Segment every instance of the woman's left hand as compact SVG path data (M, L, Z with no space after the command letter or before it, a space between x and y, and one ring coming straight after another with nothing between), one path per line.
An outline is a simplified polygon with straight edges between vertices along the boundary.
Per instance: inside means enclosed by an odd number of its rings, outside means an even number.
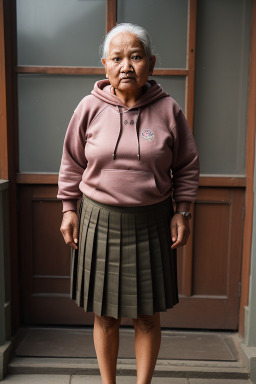
M172 241L173 243L171 247L173 249L175 249L179 247L184 246L187 242L190 232L189 222L187 218L180 214L174 214L174 216L172 217L170 226L171 232Z

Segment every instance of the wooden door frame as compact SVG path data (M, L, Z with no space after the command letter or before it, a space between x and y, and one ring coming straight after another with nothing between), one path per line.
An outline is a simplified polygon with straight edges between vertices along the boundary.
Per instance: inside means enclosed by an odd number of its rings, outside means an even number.
M57 175L23 174L18 173L18 134L17 111L17 73L71 74L104 74L104 68L90 67L53 67L17 66L16 49L16 0L0 0L0 10L1 14L0 27L1 38L5 35L1 42L0 56L0 77L7 83L1 82L0 89L2 102L0 106L0 115L1 121L0 130L1 142L0 177L10 179L10 218L12 226L11 252L12 272L12 316L14 329L19 326L19 287L18 264L18 245L16 190L16 183L57 184ZM251 59L250 82L248 106L247 140L246 163L246 177L240 177L200 176L200 186L246 186L246 200L244 230L244 240L242 260L242 278L239 332L243 336L244 328L244 306L248 304L252 229L253 186L254 166L254 144L256 119L255 114L256 96L255 92L256 64L256 0L253 0L251 43ZM195 31L196 0L189 0L190 14L190 18L188 53L188 64L187 69L156 69L154 75L164 75L187 76L186 89L186 104L190 126L193 127L194 95L194 82ZM116 22L117 0L107 0L107 17L106 30L110 30ZM188 97L193 100L191 108L187 105ZM5 50L2 41L5 43Z
M9 180L9 202L10 232L11 236L10 241L11 273L11 311L12 333L20 326L19 278L18 253L18 231L17 208L16 176L18 169L18 135L17 112L17 92L16 75L14 69L16 66L16 10L15 1L0 0L0 37L1 41L0 46L0 97L1 101L0 106L0 149L1 153L0 166L0 178Z
M0 152L0 178L8 180L8 164L7 159L8 155L7 144L7 120L6 97L6 84L5 57L4 24L4 15L3 0L0 0L0 70L1 68L0 77L0 125L1 129Z
M245 206L245 214L244 223L243 242L242 265L241 296L240 301L239 326L239 331L240 335L244 336L245 316L245 308L248 304L249 298L250 264L251 260L252 233L253 227L253 214L254 196L253 192L254 178L255 146L256 116L256 0L253 0L251 27L251 39L250 62L249 84L248 99L247 126L246 157L246 183Z

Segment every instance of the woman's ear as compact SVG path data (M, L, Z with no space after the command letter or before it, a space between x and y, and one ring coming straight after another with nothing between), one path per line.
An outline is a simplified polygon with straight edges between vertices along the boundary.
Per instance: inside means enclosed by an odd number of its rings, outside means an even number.
M152 55L150 60L149 67L149 75L152 75L153 73L154 68L156 60L156 56L154 55Z
M105 68L106 78L108 78L107 70L106 63L106 59L101 59L102 63L103 64Z

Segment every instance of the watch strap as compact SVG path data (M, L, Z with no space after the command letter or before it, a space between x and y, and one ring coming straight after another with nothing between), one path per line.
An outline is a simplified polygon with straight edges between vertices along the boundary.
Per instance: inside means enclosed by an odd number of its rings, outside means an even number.
M190 218L191 220L191 213L188 211L175 211L175 214L181 214L182 215L189 220Z

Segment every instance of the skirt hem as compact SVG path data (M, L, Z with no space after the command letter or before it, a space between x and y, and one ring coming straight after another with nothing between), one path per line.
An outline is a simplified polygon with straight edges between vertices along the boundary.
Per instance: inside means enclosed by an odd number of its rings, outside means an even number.
M75 301L78 307L83 308L85 313L93 313L101 317L103 316L112 317L116 319L125 318L129 318L136 319L140 316L151 316L155 314L156 313L162 313L174 308L179 302L180 301L178 301L171 306L165 309L164 308L160 309L157 309L150 313L137 313L137 316L132 315L128 313L124 314L119 315L121 316L116 317L111 310L111 309L106 313L102 314L102 313L96 310L85 310L85 308L83 306L79 305L75 299L71 299L74 301ZM97 302L97 303L101 305L101 302ZM113 311L116 312L116 311L117 310Z

